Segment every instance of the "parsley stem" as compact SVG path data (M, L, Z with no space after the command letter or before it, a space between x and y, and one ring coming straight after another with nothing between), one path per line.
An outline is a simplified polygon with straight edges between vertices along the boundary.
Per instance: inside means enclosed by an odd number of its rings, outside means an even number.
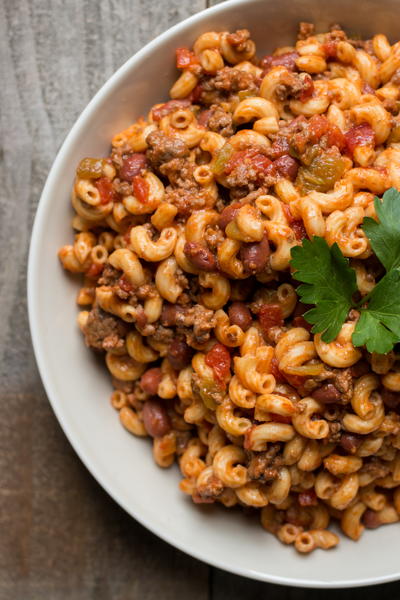
M370 292L365 296L357 303L353 306L353 308L358 309L362 307L362 305L369 301L369 300L371 296L372 292Z

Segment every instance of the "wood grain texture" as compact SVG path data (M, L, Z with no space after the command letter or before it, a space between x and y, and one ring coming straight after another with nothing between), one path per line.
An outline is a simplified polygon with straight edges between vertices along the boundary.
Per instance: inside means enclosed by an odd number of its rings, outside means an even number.
M168 600L178 598L193 600L250 600L267 597L273 600L296 600L326 598L394 598L400 596L397 584L357 591L317 592L267 585L211 569L163 543L128 516L109 498L80 463L61 430L49 406L37 372L30 342L26 309L26 261L32 221L43 184L56 152L69 129L88 101L114 70L145 43L178 21L219 0L68 0L3 0L0 4L0 179L0 297L1 315L0 336L1 408L0 431L0 600L35 600L43 598L54 600Z
M107 496L81 464L61 431L45 396L36 368L29 337L26 309L26 262L30 231L37 202L48 171L62 140L90 98L115 69L145 43L170 26L204 7L204 0L170 0L162 7L158 0L118 0L54 2L50 0L6 0L0 4L0 141L1 145L0 162L0 299L1 311L0 344L1 393L0 448L0 600L35 600L42 597L57 600L114 600L176 598L182 597L207 600L209 568L164 544L128 516Z

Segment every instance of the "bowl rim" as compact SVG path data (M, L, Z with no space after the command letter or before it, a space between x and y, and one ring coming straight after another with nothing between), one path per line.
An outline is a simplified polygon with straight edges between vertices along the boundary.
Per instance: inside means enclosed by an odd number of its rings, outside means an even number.
M29 248L27 272L27 296L29 325L34 353L40 376L49 402L66 437L81 461L100 485L115 502L143 526L158 537L172 546L200 561L233 574L269 583L296 587L330 589L383 584L400 579L400 572L378 577L369 577L346 580L323 581L316 579L299 579L288 576L283 577L255 570L233 566L221 558L209 558L205 553L186 543L175 540L173 535L167 533L143 516L135 508L128 505L108 484L106 474L102 472L101 465L92 460L73 431L64 415L62 403L58 402L56 390L47 374L46 356L37 318L40 309L35 286L36 276L40 266L38 244L47 210L51 200L49 191L58 177L65 155L74 143L89 116L102 102L104 97L123 79L128 71L138 62L154 52L161 41L165 41L174 36L176 32L201 20L203 16L221 13L229 8L245 4L249 0L225 0L225 2L202 10L177 23L154 38L124 62L98 90L81 113L66 136L52 164L40 197L33 224Z

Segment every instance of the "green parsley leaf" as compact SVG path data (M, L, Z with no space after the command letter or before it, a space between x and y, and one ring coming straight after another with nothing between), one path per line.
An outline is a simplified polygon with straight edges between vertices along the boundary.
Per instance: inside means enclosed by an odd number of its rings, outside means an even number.
M317 305L305 314L306 320L314 325L311 332L316 333L323 332L322 339L328 344L337 337L350 309L353 305L352 296L357 289L355 271L349 267L348 259L344 257L336 243L330 247L323 237L314 237L311 241L304 238L302 246L297 246L291 249L292 258L291 265L295 270L292 277L304 283L296 290L303 303Z
M382 202L377 196L374 201L374 205L379 222L367 216L363 222L363 229L370 241L372 249L387 271L400 266L400 194L395 188L391 188L383 194Z
M361 309L361 315L356 325L352 340L355 346L360 346L365 345L368 351L384 354L392 350L394 344L400 340L400 269L394 269L385 275L373 289L369 296L368 307Z

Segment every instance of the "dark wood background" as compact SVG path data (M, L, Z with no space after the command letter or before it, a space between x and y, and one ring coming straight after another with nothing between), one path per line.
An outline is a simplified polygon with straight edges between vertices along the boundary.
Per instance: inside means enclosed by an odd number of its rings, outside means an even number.
M374 588L336 591L311 591L264 584L228 574L192 559L162 542L132 519L110 499L80 462L61 430L50 408L37 371L29 337L26 306L26 260L31 227L40 192L56 152L74 121L92 96L117 67L157 34L209 4L203 0L0 0L0 363L1 375L0 408L0 600L166 600L180 598L195 600L251 600L267 597L271 600L297 600L322 598L370 598L391 599L400 598L400 584L390 584Z

